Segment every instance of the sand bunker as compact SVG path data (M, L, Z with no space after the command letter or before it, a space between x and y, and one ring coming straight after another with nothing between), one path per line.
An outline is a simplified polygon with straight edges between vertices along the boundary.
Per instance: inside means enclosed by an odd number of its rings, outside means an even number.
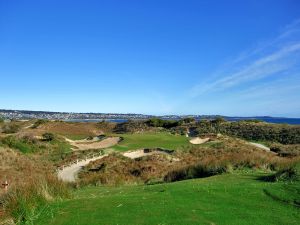
M120 141L120 137L110 137L106 138L101 141L90 141L90 142L85 140L85 141L80 140L78 141L74 141L66 138L66 139L71 145L75 147L76 148L72 150L83 150L96 149L107 148L115 145Z
M157 154L162 154L166 155L171 156L171 152L173 152L174 151L159 149L154 150L144 149L138 149L140 150L130 151L123 153L123 156L133 159L141 158L142 157ZM172 157L172 160L175 161L179 161L179 159Z
M192 144L195 144L196 145L205 143L209 141L211 139L209 138L201 138L197 137L190 140L191 145Z
M124 156L129 158L134 159L142 157L149 155L152 155L156 153L155 151L151 152L145 152L144 149L139 149L141 150L137 150L123 153Z

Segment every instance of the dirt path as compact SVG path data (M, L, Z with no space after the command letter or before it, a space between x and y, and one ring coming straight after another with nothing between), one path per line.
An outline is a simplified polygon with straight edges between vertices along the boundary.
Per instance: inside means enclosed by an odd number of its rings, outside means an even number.
M270 148L262 144L251 142L248 143L256 147L264 150L268 152L270 152Z
M102 155L93 158L81 161L80 161L76 164L70 165L72 166L65 167L61 170L59 170L58 174L58 178L66 182L74 182L76 179L79 172L82 168L82 167L87 165L88 164L92 161L94 161L102 158L108 155Z
M32 127L34 124L31 124L25 127L24 128L24 129L28 129Z

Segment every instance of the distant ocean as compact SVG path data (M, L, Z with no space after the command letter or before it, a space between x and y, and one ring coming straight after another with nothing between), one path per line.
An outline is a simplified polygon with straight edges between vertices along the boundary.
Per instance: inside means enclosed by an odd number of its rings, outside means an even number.
M296 125L300 125L300 118L288 118L270 117L225 117L226 120L231 121L236 121L254 119L261 120L270 123L287 124ZM102 121L103 119L70 119L71 120L66 120L64 121L75 122L98 122ZM110 122L121 123L129 121L126 119L120 119L116 118L118 119L104 119L104 120Z
M230 121L236 121L248 119L254 119L261 120L265 122L272 123L284 124L299 125L300 123L300 118L290 118L272 117L226 117L225 119L229 120Z

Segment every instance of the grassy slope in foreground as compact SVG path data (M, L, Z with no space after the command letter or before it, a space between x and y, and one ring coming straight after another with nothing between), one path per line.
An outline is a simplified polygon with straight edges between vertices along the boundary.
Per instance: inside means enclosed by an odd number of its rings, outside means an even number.
M120 136L124 138L124 140L117 145L113 147L116 150L122 151L133 150L144 148L154 148L159 147L174 150L182 146L189 145L189 141L187 137L183 136L175 135L165 132L150 133L144 132L146 133L127 134L123 134L119 135L116 136Z
M295 206L275 200L265 194L265 190L279 190L284 191L283 187L284 183L273 183L261 181L257 178L263 174L228 174L201 179L188 180L180 182L147 186L98 187L86 188L77 191L75 199L53 204L48 211L48 215L43 215L36 224L53 224L57 225L64 224L103 224L107 225L112 224L173 224L256 224L297 224L300 220L300 209ZM299 198L299 194L295 193L295 198ZM299 184L297 188L299 191Z

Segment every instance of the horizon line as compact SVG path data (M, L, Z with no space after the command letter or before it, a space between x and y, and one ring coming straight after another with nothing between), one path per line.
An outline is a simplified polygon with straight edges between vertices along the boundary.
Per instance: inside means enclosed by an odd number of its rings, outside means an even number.
M131 114L136 115L151 116L155 117L174 116L181 116L179 117L190 116L194 117L197 116L216 116L236 118L253 118L262 117L281 118L296 119L300 119L300 117L296 117L276 116L267 115L245 116L230 116L218 114L172 114L156 115L152 114L136 113L115 113L111 112L107 113L103 112L76 112L58 111L38 110L18 109L0 109L0 111L21 111L36 112L55 113L83 114L106 114L127 115Z

